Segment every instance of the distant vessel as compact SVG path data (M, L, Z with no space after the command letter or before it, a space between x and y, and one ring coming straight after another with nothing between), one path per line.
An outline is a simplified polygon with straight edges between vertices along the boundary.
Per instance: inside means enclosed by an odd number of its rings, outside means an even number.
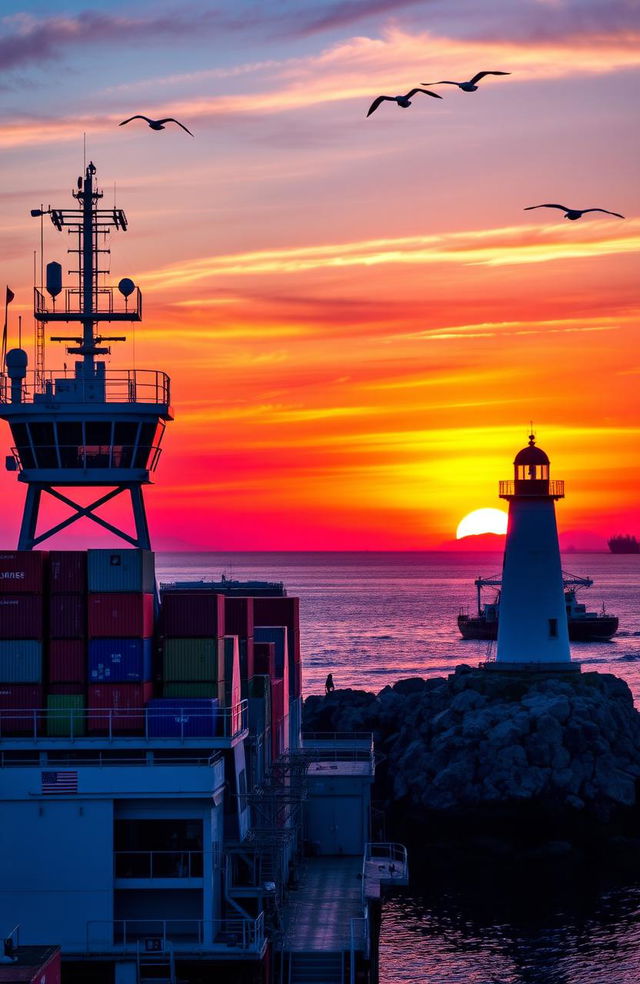
M583 587L592 587L593 580L563 573L563 582L565 589L565 601L568 624L569 639L574 642L608 641L618 629L619 620L616 616L606 613L603 606L602 612L589 612L584 604L578 602L576 596L577 589ZM471 615L461 611L457 618L459 629L464 639L496 640L498 630L501 578L477 578L474 583L477 589L477 615ZM497 589L494 599L488 603L482 601L481 592L483 587L493 587Z
M640 543L635 536L627 534L625 535L618 535L611 537L608 541L609 551L616 554L636 554L640 553Z

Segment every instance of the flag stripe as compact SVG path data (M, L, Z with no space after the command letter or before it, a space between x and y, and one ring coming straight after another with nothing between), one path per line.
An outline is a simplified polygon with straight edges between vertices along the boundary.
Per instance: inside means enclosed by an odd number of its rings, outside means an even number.
M43 795L54 794L77 793L77 781L78 775L77 771L60 771L50 772L49 771L41 773L41 786Z

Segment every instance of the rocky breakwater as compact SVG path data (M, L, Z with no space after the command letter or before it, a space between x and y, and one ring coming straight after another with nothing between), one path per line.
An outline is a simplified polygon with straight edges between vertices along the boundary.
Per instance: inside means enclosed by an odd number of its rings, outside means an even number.
M402 680L377 694L348 690L306 699L303 726L306 730L374 731L377 749L384 757L379 773L378 795L395 814L413 822L439 818L447 823L473 815L474 830L480 830L483 816L493 829L532 829L552 823L576 831L594 825L611 825L637 811L640 770L640 718L626 682L610 674L583 673L551 675L502 673L461 666L448 678Z

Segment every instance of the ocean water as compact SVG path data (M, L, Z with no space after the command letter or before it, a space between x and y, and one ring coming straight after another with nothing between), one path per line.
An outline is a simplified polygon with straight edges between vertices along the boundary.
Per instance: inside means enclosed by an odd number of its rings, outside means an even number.
M457 872L415 870L410 887L384 902L380 947L380 984L637 984L640 980L640 877L609 874L596 864L586 870L542 869L534 882L514 871L512 878L497 877L489 867L464 876ZM332 671L337 688L351 687L377 691L401 678L413 675L429 677L450 673L460 663L476 664L487 657L487 643L461 640L455 620L460 609L475 610L475 577L500 575L501 554L373 553L165 554L158 558L160 580L231 577L284 581L289 594L300 596L304 694L322 693L327 672ZM572 657L591 670L614 673L626 680L640 709L640 556L572 553L563 558L564 571L593 578L595 584L578 595L590 611L605 608L620 619L619 631L609 643L572 644Z

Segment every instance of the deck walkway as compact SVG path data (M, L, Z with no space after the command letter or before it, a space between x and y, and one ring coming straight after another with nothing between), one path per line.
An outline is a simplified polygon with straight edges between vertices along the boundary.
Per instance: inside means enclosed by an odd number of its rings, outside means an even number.
M350 919L363 917L362 888L362 858L346 856L333 857L306 858L298 889L290 893L285 913L284 949L290 951L316 951L333 952L350 949Z

